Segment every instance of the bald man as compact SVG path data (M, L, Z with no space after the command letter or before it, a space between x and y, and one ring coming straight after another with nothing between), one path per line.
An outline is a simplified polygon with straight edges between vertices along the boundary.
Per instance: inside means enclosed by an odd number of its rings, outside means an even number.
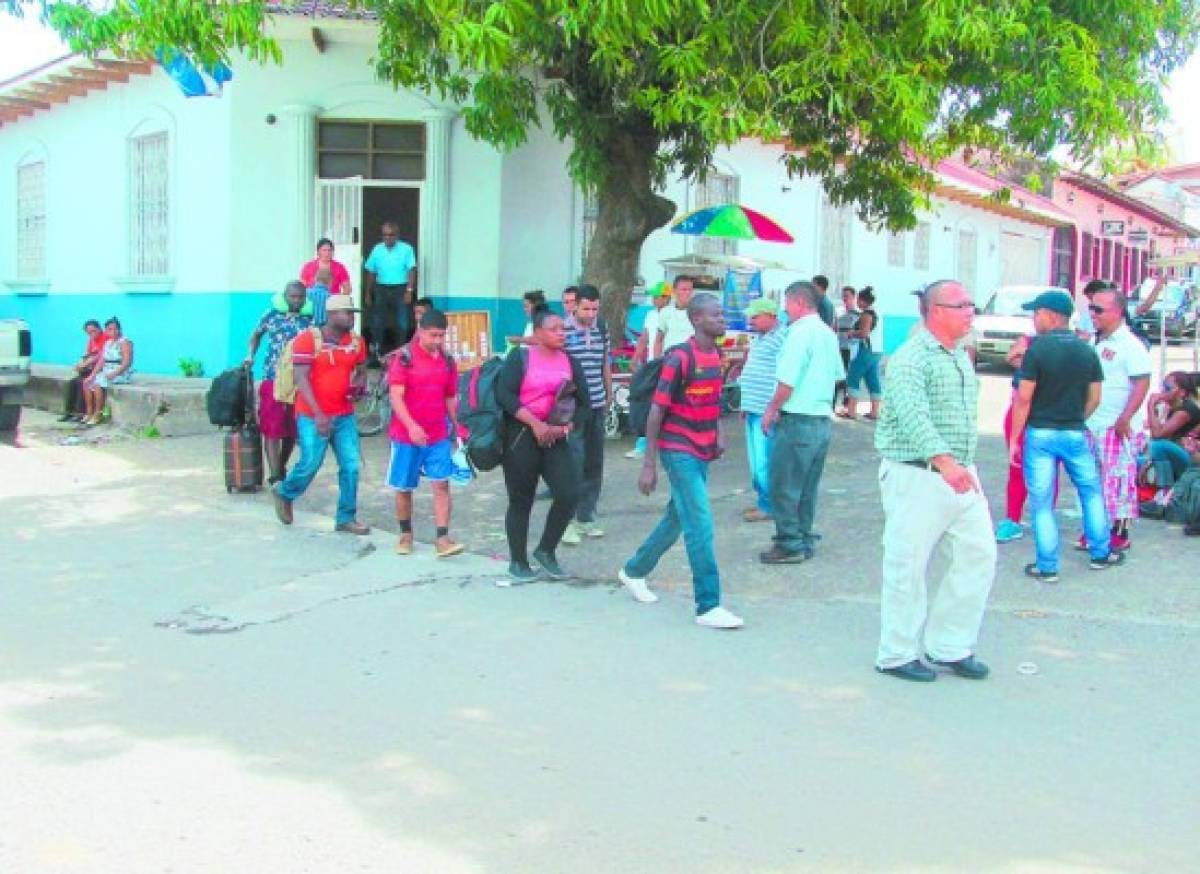
M882 457L879 478L885 519L881 601L881 633L875 668L882 673L910 681L930 682L938 676L921 658L967 679L984 679L989 668L975 658L974 650L995 571L996 551L989 509L975 469L978 383L974 369L961 341L971 330L975 308L968 291L955 280L941 280L923 290L923 327L890 358L885 379L883 406L876 433L876 446ZM933 552L941 551L950 559L931 608L928 603L927 572Z

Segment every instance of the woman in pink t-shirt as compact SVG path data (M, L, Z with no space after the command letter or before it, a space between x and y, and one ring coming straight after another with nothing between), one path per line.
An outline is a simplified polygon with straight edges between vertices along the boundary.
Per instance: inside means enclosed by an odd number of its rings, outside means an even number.
M531 344L512 349L497 380L497 399L505 415L503 468L509 500L505 523L510 555L509 575L517 582L532 582L543 572L554 580L570 577L558 563L554 553L574 512L578 497L579 473L567 440L577 419L592 414L582 369L564 350L566 332L562 318L543 307L532 313L533 334ZM532 569L527 551L529 521L539 478L544 478L551 491L552 500L540 542L531 554L540 571Z

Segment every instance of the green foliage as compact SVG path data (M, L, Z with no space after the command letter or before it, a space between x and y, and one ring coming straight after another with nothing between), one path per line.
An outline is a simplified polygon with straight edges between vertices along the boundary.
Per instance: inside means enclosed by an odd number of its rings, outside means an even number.
M1195 48L1198 0L659 0L361 0L349 4L373 12L380 21L377 71L397 86L421 89L464 103L465 126L472 135L503 148L517 147L544 116L573 146L568 168L581 184L604 195L613 176L623 172L612 145L623 138L652 136L658 181L670 170L703 176L717 147L751 135L788 142L787 165L793 173L817 175L835 203L853 203L866 221L901 228L911 226L936 162L968 146L998 156L1044 155L1066 143L1082 158L1094 156L1108 143L1151 129L1166 114L1158 91L1167 76ZM145 56L164 45L208 62L237 49L258 60L279 60L279 47L265 34L263 0L116 0L102 13L75 2L43 0L49 20L78 47Z
M155 425L147 425L137 431L137 437L144 439L158 439L162 437L161 431Z
M198 359L186 357L182 357L178 359L178 365L182 375L187 378L199 378L204 376L204 370L203 363Z

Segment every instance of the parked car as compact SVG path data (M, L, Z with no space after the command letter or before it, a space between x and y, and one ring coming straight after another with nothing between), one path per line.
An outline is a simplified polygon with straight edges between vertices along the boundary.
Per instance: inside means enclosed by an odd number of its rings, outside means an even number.
M30 379L31 357L31 333L27 324L19 319L0 320L0 432L15 431L19 423L21 404L24 398L24 390Z
M1016 285L1001 287L992 294L975 319L974 325L978 338L977 361L993 364L1003 364L1008 351L1018 339L1032 332L1032 313L1022 308L1024 304L1031 301L1044 292L1057 291L1071 294L1067 289L1045 285Z
M1160 338L1164 322L1167 336L1178 338L1196 331L1200 305L1194 284L1169 280L1149 310L1139 315L1134 315L1134 321L1138 328L1153 340ZM1155 280L1146 279L1139 290L1138 299L1144 299L1153 287Z

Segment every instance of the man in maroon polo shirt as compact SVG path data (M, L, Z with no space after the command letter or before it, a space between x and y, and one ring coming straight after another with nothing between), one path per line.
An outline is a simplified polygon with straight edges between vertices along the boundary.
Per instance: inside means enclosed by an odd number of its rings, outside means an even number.
M641 492L649 496L657 484L657 461L660 457L670 483L671 499L660 522L617 576L637 601L648 604L658 600L645 580L682 533L692 574L698 626L722 629L740 628L744 621L721 605L720 577L713 546L713 523L707 490L708 465L724 453L725 443L720 424L720 398L723 379L720 353L714 341L726 331L721 302L711 294L697 294L690 299L687 310L695 335L666 351L646 427L646 450L638 485Z
M430 481L433 494L436 531L435 550L439 558L460 554L464 547L449 537L451 509L450 479L454 471L452 456L457 429L457 367L443 349L448 322L444 314L436 309L428 309L419 321L416 336L393 357L388 376L393 414L389 429L392 451L386 482L396 493L396 511L400 532L396 547L397 554L408 555L413 551L412 511L413 493L423 476Z

